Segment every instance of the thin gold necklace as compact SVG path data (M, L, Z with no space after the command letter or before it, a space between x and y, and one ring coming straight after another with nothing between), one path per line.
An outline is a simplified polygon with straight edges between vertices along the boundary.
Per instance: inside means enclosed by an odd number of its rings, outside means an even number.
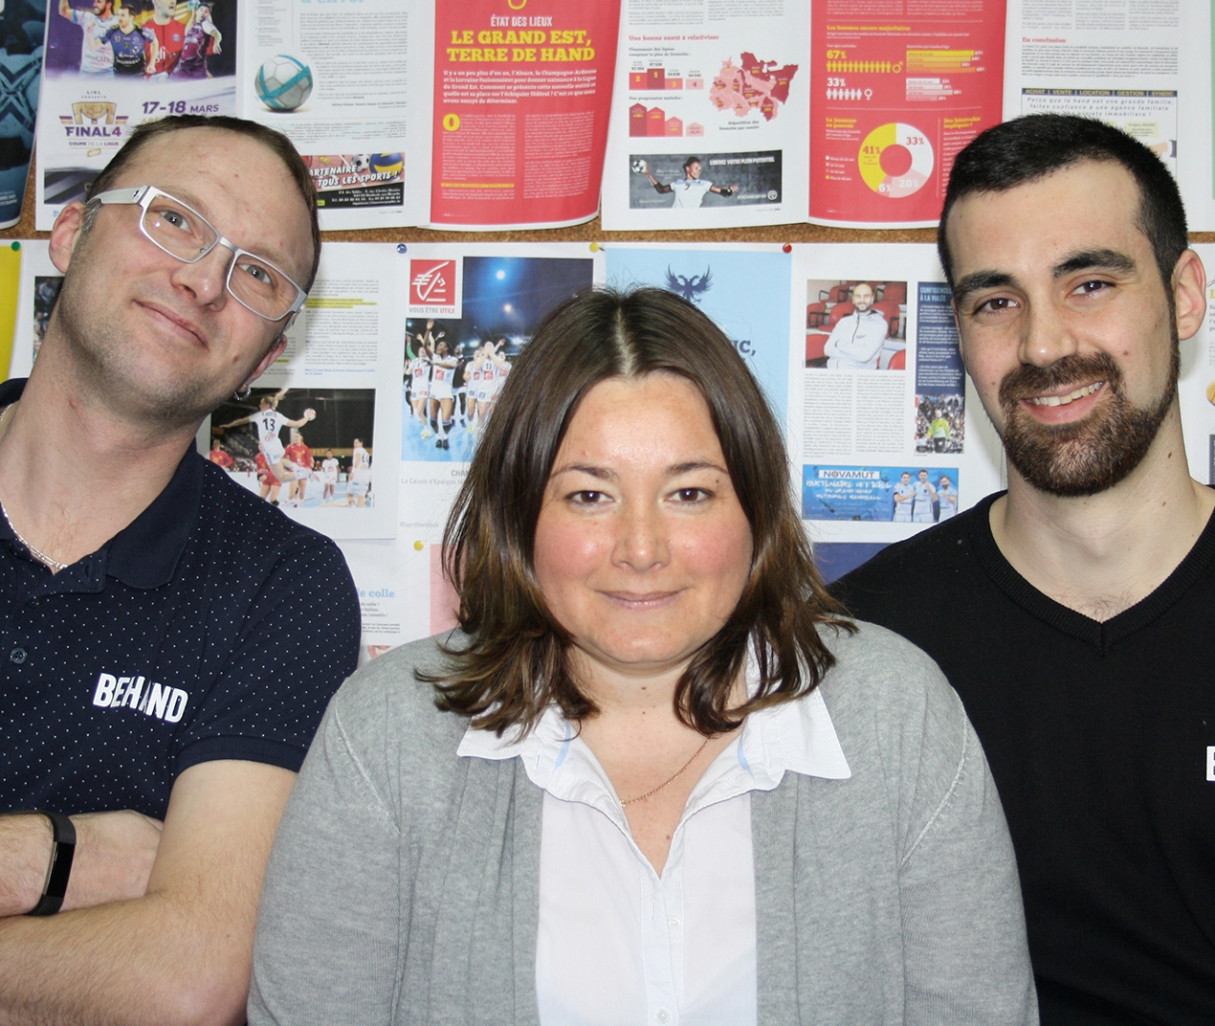
M688 769L691 764L707 745L710 738L706 737L699 747L677 771L664 781L655 787L641 795L625 800L620 800L620 805L624 807L643 800L653 795L670 784Z

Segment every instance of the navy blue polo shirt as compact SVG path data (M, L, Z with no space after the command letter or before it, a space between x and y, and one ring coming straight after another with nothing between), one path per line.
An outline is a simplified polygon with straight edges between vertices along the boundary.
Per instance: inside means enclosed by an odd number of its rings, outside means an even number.
M297 770L329 698L357 663L360 626L357 595L343 557L333 541L293 521L228 478L190 447L164 491L128 526L97 551L56 574L34 559L0 519L0 811L41 806L70 814L130 808L163 819L173 781L188 766L216 759L249 760ZM16 400L24 381L0 384L0 407Z

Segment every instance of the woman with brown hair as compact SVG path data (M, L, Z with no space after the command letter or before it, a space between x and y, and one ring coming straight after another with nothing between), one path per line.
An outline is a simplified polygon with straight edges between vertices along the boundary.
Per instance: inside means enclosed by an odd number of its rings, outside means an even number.
M848 624L823 589L792 501L782 436L757 384L722 332L693 306L662 290L582 293L552 313L515 363L447 526L445 567L460 596L459 631L392 651L353 676L332 703L284 817L267 878L258 935L250 1023L730 1023L1032 1023L1036 1018L1015 867L996 793L959 701L923 653L876 627Z

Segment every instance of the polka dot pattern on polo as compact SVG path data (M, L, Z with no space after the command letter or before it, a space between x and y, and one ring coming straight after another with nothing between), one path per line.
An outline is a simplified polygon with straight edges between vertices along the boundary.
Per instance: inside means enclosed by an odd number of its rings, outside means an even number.
M191 451L162 495L104 548L55 575L31 557L0 520L0 596L5 614L0 632L0 810L43 806L68 813L129 808L163 818L174 777L193 764L218 759L244 759L297 769L329 697L356 665L359 633L358 598L341 553L331 540L303 527L229 480L224 473Z

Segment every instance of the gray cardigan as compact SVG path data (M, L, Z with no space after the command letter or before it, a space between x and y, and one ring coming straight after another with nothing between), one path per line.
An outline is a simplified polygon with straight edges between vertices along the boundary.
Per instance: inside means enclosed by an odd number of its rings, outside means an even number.
M542 796L516 759L501 762L454 756L467 720L435 710L430 687L415 682L413 668L443 665L434 638L396 649L358 671L335 695L282 819L268 871L257 932L249 1024L538 1026L535 973ZM839 661L820 686L853 776L836 781L788 773L776 790L751 795L758 933L758 1020L761 1025L1026 1024L1038 1022L1014 860L996 790L960 702L926 655L880 627L865 625L856 635L830 633L826 639Z

